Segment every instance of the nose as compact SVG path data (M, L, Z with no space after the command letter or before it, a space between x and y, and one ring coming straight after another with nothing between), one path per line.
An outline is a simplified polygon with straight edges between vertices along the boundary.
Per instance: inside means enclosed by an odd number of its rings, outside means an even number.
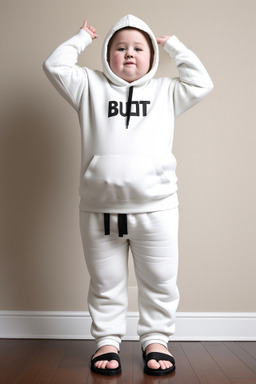
M126 58L133 58L134 57L131 51L130 50L126 52Z

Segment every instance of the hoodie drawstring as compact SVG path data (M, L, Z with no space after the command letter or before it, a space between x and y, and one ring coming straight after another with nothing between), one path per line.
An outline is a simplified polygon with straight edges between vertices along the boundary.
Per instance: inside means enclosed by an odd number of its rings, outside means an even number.
M131 112L131 107L133 92L133 87L132 85L129 89L128 99L127 104L127 112L126 125L126 129L128 129L130 120Z

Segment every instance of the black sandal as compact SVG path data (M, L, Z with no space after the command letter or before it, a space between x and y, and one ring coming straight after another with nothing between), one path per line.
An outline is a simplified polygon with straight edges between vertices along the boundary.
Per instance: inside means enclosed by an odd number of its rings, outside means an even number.
M153 352L147 354L147 356L144 350L143 353L143 358L145 363L144 368L144 373L154 376L161 376L166 375L174 371L175 369L175 361L173 357L171 355L163 353L157 352ZM153 359L157 361L162 360L170 361L173 365L169 368L165 369L164 370L160 368L156 369L149 368L147 365L148 361L150 360Z
M121 373L121 364L120 359L118 354L113 352L109 352L111 353L106 353L98 356L94 358L92 356L91 363L91 371L98 374L111 376L112 375L117 375ZM106 369L94 367L96 366L93 365L98 361L102 361L105 360L109 360L107 361L116 360L119 364L120 365L116 368L114 369L104 368Z

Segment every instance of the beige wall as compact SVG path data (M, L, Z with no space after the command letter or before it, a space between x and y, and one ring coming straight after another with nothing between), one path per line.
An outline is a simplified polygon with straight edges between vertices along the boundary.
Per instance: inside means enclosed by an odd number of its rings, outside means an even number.
M1 48L0 61L1 124L0 157L0 310L86 310L88 278L81 245L78 222L78 184L80 153L80 134L76 114L51 86L42 70L42 63L53 49L76 32L85 18L95 25L100 36L80 59L80 64L100 69L100 50L104 36L112 24L125 14L132 13L149 23L156 35L175 34L200 57L205 64L215 84L214 92L205 100L177 120L174 151L178 161L180 209L180 254L179 285L181 296L179 311L256 312L255 293L256 289L255 176L255 110L256 104L255 85L256 39L255 24L256 2L252 0L135 0L126 1L114 0L103 1L69 0L2 0L0 15ZM161 66L158 75L176 75L176 71L167 54L161 51ZM136 284L132 271L129 284L130 310L136 310Z

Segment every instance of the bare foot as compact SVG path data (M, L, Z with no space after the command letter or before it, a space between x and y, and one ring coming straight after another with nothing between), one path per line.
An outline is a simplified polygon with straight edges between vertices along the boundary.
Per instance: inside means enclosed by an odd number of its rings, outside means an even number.
M149 360L147 364L149 369L150 368L153 369L157 369L162 368L160 369L164 370L172 367L173 364L170 361L162 360L157 361L153 359L151 360ZM154 344L150 344L146 349L146 355L147 355L152 352L158 352L167 354L171 356L172 356L170 352L162 345L161 344L153 343Z
M114 360L109 361L107 360L101 360L103 361L98 361L93 365L96 367L102 369L114 369L118 368L119 364L118 361ZM110 345L107 345L102 347L98 350L97 351L93 357L93 358L97 357L106 353L112 353L110 352L118 353L118 351L115 347Z

